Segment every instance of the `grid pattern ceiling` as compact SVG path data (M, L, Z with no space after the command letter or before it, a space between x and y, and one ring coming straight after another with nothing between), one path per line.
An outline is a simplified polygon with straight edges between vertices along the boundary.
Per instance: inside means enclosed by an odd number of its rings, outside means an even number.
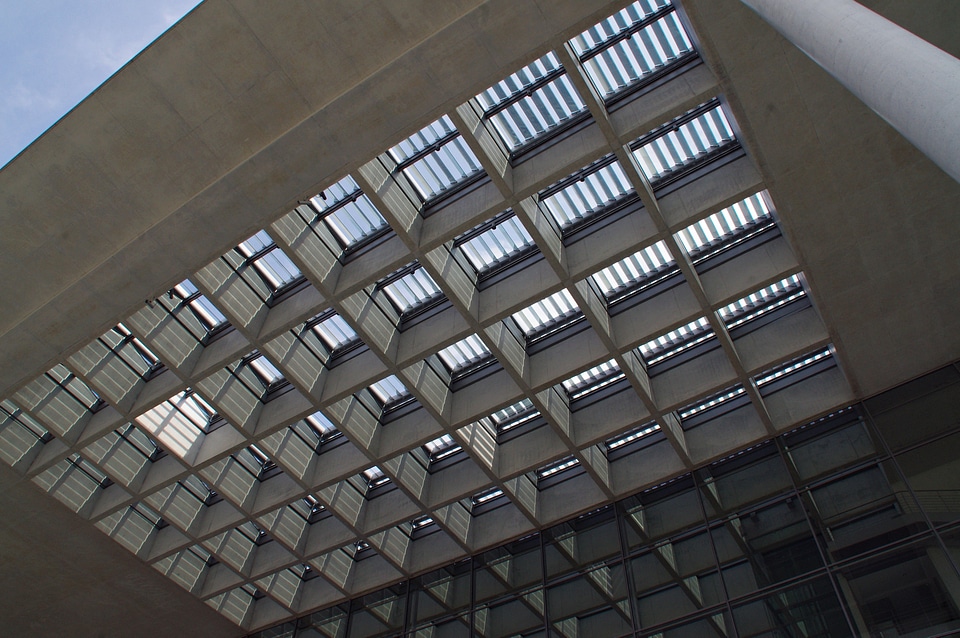
M750 445L853 399L797 262L776 223L775 205L737 137L736 123L674 6L663 0L641 0L531 63L309 198L2 402L0 456L70 508L245 629L253 630L367 592L592 509Z

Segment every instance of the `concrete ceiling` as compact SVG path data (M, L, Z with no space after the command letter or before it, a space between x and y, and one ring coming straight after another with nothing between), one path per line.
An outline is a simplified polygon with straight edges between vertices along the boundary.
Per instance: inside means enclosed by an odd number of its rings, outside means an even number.
M613 11L620 3L508 1L406 2L291 2L276 6L248 0L206 1L0 172L0 263L5 274L0 284L5 311L0 321L0 392L3 396L186 275L200 267L291 206L530 59L560 30L569 35ZM960 231L960 187L817 67L735 0L687 0L684 6L740 124L745 143L777 203L781 222L799 257L854 392L866 397L960 357L960 267L953 249ZM164 635L229 635L236 628L4 467L0 476L6 522L0 536L4 573L28 575L31 587L10 586L0 617L18 635L61 635L64 628L37 617L75 618L77 635L151 634ZM957 56L960 6L950 0L887 1L864 3ZM129 603L118 608L114 600L122 588ZM142 619L166 619L165 629ZM147 588L151 596L128 597Z

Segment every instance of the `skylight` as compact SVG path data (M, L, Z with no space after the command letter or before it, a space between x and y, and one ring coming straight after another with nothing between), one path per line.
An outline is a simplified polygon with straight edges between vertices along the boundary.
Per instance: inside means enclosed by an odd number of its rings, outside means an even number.
M492 426L495 433L502 433L529 422L539 416L539 410L536 409L530 399L525 398L520 401L495 412L487 418Z
M752 229L760 227L773 220L763 193L757 193L718 212L678 232L676 236L684 250L696 261L698 257L705 257L712 253L712 249L726 245L747 233Z
M604 442L608 452L620 449L629 443L643 438L660 430L659 424L655 422L648 422L623 434L611 438Z
M359 340L358 335L342 317L334 312L321 314L326 317L310 326L311 328L320 338L323 343L327 346L330 352L334 352L347 346Z
M349 174L332 186L310 199L310 203L322 220L338 239L342 248L347 249L352 248L387 227L387 222Z
M252 357L247 360L248 365L252 368L265 388L268 388L279 382L285 380L281 372L265 357L261 353L257 353Z
M391 375L381 380L376 382L369 387L370 390L382 407L386 408L409 397L410 393L395 375Z
M461 450L460 445L456 443L452 436L447 433L442 436L427 443L423 446L428 455L429 459L434 462L450 456Z
M701 317L686 325L682 326L640 346L638 349L648 366L653 366L694 347L715 337L709 321L706 317Z
M619 163L611 156L607 156L540 193L540 203L552 217L560 229L564 230L599 212L633 191L633 187Z
M205 328L209 332L226 323L228 319L206 297L201 294L197 288L189 279L185 279L174 288L171 292L180 298L182 303L186 305Z
M389 154L398 165L398 170L406 177L416 190L422 201L426 202L454 186L481 172L482 168L479 161L459 134L449 117L445 115L441 118L389 150Z
M722 108L717 103L708 103L660 128L649 136L642 138L631 147L642 170L651 183L655 183L670 174L704 157L735 139L732 131Z
M718 314L729 330L750 322L768 313L806 296L800 275L793 275L786 278L719 309Z
M512 210L507 212L488 221L456 240L455 244L478 274L482 274L527 252L535 247L535 243Z
M524 335L529 339L537 336L581 314L579 308L567 289L564 288L550 296L512 315L513 319Z
M387 296L397 312L401 316L442 297L442 292L429 274L418 263L414 262L386 278L378 286Z
M487 360L492 356L486 345L478 336L474 334L438 352L439 357L450 373L454 375L483 362Z
M830 346L814 352L794 359L762 373L755 378L756 385L762 389L772 383L799 372L810 367L819 362L832 357L832 351Z
M719 406L727 403L741 396L745 396L745 389L740 385L736 385L704 399L680 409L678 412L681 421L686 421L699 414L704 413Z
M591 278L609 304L616 303L653 280L659 275L676 269L676 263L663 240L652 245L592 275Z
M562 382L563 387L571 401L580 398L610 385L623 378L624 375L616 361L612 360L605 362L578 374Z
M273 240L266 231L262 230L240 244L237 249L246 260L245 263L252 265L268 287L274 292L298 279L302 276L299 270L287 256L278 248Z
M579 466L580 462L576 457L571 455L560 460L542 467L535 471L535 475L539 481L558 475L563 472Z
M477 100L510 151L515 149L533 140L585 110L585 105L553 52L549 53L501 81L477 96Z
M361 476L365 479L368 489L380 486L390 481L390 478L386 476L378 466L374 466L362 472Z
M89 410L94 411L103 405L102 400L98 394L91 389L64 366L61 364L57 364L45 375L62 388L70 395Z
M588 75L602 97L606 98L670 65L693 50L692 45L672 6L664 0L640 0L596 25L570 41L581 60Z

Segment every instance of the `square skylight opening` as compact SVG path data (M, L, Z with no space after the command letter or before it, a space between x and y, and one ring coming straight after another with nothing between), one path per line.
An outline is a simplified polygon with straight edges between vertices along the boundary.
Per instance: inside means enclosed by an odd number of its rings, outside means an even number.
M512 315L513 320L526 338L530 340L546 333L551 330L565 325L572 320L582 316L580 309L568 290L565 288L544 299L535 303Z
M304 418L304 422L315 435L318 443L331 438L340 432L338 429L321 411L317 411L312 414Z
M687 425L697 417L704 416L708 413L723 406L731 408L740 405L745 401L750 402L743 385L738 384L690 404L678 410L677 413L683 425Z
M390 478L384 474L378 466L372 466L372 467L362 472L361 475L365 481L367 486L367 489L370 490L390 482Z
M428 202L441 194L481 173L482 169L480 162L463 139L448 116L444 115L439 119L390 149L388 153L397 164L397 169L412 185L423 203Z
M94 464L79 454L72 454L67 460L71 465L98 488L107 488L114 482Z
M147 459L152 461L157 459L162 451L153 440L133 424L131 423L115 431L119 438L123 440L138 453Z
M182 304L189 308L193 314L209 333L226 324L228 320L212 302L199 292L197 288L189 279L185 279L168 293L172 299L174 295L179 298Z
M560 126L586 110L586 106L554 53L550 52L514 73L476 96L477 101L484 112L484 117L490 121L502 139L508 151L512 152Z
M481 421L487 421L492 428L492 432L496 434L502 434L512 430L530 422L540 416L540 413L529 398L525 398L516 403L496 411Z
M542 482L548 479L556 477L563 473L580 466L580 460L575 456L571 455L564 458L539 468L534 472L538 482Z
M411 394L399 379L394 374L372 384L368 388L381 407L386 410L396 406L398 404L412 398Z
M44 375L65 391L79 403L91 411L97 411L105 404L99 395L82 381L62 364L57 364Z
M462 448L449 433L444 435L427 443L423 447L431 462L436 462L453 455L462 450Z
M693 47L685 30L672 6L663 0L642 0L633 4L594 26L570 41L590 79L601 97L605 99L667 68L693 52Z
M664 178L707 157L736 139L725 114L718 102L713 100L661 127L650 135L642 138L630 146L646 178L654 185Z
M456 239L454 244L461 252L478 275L482 275L527 253L537 249L534 241L511 209L483 223Z
M711 339L716 336L709 321L706 317L702 317L671 331L638 347L639 352L649 368Z
M756 385L763 395L773 390L773 387L793 376L806 378L800 373L818 368L817 363L822 365L830 360L831 364L833 355L832 348L829 346L793 359L761 373L755 377Z
M648 285L660 280L663 275L675 272L677 268L676 262L663 240L658 242L592 275L591 279L603 296L609 306L614 304L639 291Z
M651 421L623 433L607 439L604 443L606 449L608 453L620 449L629 444L660 431L660 426L657 422Z
M615 360L611 360L600 364L582 372L562 382L563 387L569 400L573 401L611 385L624 378L624 374Z
M483 363L491 359L492 354L481 338L474 334L441 350L437 354L452 377Z
M599 216L603 211L611 209L635 191L632 184L613 155L608 155L542 191L539 195L540 204L553 219L562 232L580 225L590 218Z
M729 247L738 240L746 237L751 231L766 227L773 222L771 211L763 192L750 196L678 232L676 236L681 246L695 263L725 247Z
M375 287L385 294L401 319L419 309L429 305L443 298L443 293L426 270L422 268L418 262L413 262L381 280Z
M471 501L472 509L475 510L479 507L485 505L505 496L505 494L501 488L493 487L478 493L471 497Z
M729 330L734 329L806 297L802 276L798 274L788 277L736 301L718 310L719 316Z
M340 315L333 311L327 311L318 316L317 320L308 321L310 328L320 339L328 349L331 354L343 349L359 341L359 337L353 329Z
M386 228L388 224L381 214L360 188L352 177L348 175L335 184L310 199L310 203L318 216L338 240L342 249L348 250L362 243Z
M237 250L245 259L245 263L252 266L270 290L274 292L302 278L301 272L278 246L265 230L261 230L238 246Z
M259 351L255 351L242 359L237 367L236 372L243 380L245 376L242 371L245 366L252 372L260 388L247 386L255 395L262 396L266 393L271 392L288 383L282 373Z

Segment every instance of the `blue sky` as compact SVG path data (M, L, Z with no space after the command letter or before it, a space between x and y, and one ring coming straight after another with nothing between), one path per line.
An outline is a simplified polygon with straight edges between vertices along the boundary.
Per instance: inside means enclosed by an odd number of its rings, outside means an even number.
M146 46L198 4L200 0L0 0L0 86L7 87L0 95L0 166L3 166Z

